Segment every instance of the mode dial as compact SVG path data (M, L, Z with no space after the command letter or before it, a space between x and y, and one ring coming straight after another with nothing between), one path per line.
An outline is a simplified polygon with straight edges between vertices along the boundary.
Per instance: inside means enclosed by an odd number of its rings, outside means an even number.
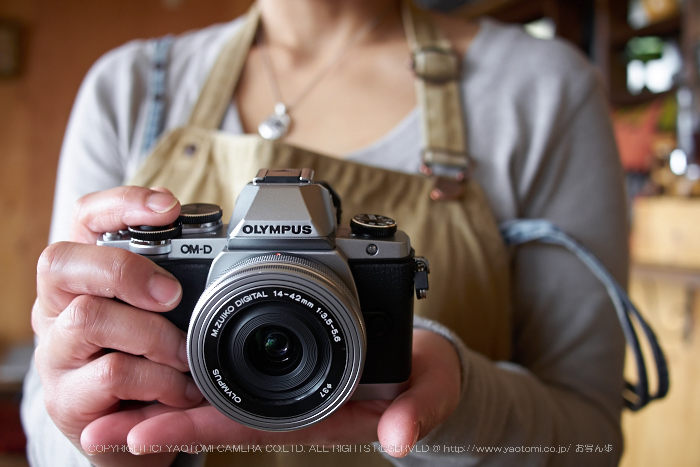
M178 222L182 224L182 235L203 234L208 234L218 231L222 226L222 208L216 204L198 203L193 203L182 206Z
M392 219L385 216L373 214L360 214L353 217L350 222L351 232L356 235L371 237L390 237L394 235L397 230L396 222Z

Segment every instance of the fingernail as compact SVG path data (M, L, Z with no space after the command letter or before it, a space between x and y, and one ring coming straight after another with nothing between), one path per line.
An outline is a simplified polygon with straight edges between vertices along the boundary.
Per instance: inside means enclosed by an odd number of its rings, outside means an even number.
M144 455L152 453L148 446L144 445L129 445L129 452L133 455Z
M187 399L194 402L198 402L202 399L202 395L199 389L193 381L188 381L186 389L185 395Z
M146 202L146 206L152 211L160 214L168 212L172 209L177 205L178 201L175 197L170 194L158 192L154 192L147 198Z
M420 422L416 424L413 441L411 445L411 447L415 446L418 440L418 438L420 434L421 429L421 425Z
M187 357L187 352L186 341L187 340L183 339L180 346L178 356L179 358L186 368L189 368L188 358Z
M178 281L173 278L157 273L154 273L149 280L148 288L152 298L163 306L168 306L177 301L181 294L181 287Z

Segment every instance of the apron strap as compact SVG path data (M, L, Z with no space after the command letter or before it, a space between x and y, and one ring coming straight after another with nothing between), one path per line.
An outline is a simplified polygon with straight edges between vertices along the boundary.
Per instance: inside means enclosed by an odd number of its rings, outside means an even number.
M626 382L625 404L630 410L637 411L656 399L661 399L667 394L669 387L669 377L666 359L653 331L629 298L627 294L597 258L586 248L547 220L529 219L509 221L500 225L501 233L507 245L516 246L531 242L539 242L563 246L578 257L600 281L605 287L614 306L624 334L636 364L637 376L636 383ZM646 362L635 327L635 321L639 327L650 349L654 362L657 384L656 393L650 393Z
M424 146L422 153L423 165L421 169L426 175L434 176L435 185L431 193L432 199L459 199L463 194L463 182L467 175L469 164L461 95L459 85L461 59L453 49L450 42L435 25L428 16L409 1L404 1L402 5L402 17L407 38L412 55L412 68L417 79L415 80L418 103L421 109L422 131Z
M199 98L192 112L188 125L208 129L218 129L232 98L233 92L237 84L259 24L260 12L257 3L253 3L248 12L243 26L223 47L202 90Z

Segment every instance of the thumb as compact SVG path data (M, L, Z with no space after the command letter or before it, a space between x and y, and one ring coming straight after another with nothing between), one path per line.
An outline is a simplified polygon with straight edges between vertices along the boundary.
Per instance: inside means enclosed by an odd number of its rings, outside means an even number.
M383 414L378 425L378 437L383 449L393 457L404 457L409 453L419 439L423 438L452 414L457 406L460 396L460 362L453 345L441 336L428 330L414 330L413 367L409 389L396 398Z

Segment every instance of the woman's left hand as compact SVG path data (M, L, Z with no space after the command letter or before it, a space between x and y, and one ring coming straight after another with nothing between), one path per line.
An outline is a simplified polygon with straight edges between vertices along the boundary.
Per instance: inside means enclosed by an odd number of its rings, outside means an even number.
M161 405L147 406L143 408L111 414L95 421L84 430L83 440L89 439L92 444L115 443L116 439L102 440L99 435L104 427L124 426L123 439L143 453L167 451L167 447L177 446L180 451L201 452L200 446L261 446L264 451L268 446L297 445L329 446L365 444L379 440L385 452L394 457L402 457L408 454L415 443L448 418L456 408L460 397L461 368L458 356L452 344L440 335L426 330L414 330L413 343L413 363L409 389L392 401L350 401L326 419L305 429L288 432L268 432L252 429L233 421L208 404L193 409L181 410Z

